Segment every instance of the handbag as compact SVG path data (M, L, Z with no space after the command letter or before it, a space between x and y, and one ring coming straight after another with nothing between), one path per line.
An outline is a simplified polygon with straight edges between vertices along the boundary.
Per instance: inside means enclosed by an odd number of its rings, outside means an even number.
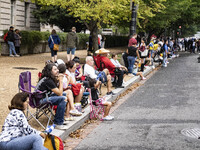
M48 148L50 150L64 150L64 146L63 142L59 137L52 135L48 134L45 139L44 143L44 147Z
M53 44L53 49L54 51L58 51L59 49L59 45L54 43L52 36L50 34L50 37L54 45Z
M140 52L142 57L147 57L148 55L148 50L146 49L142 52L141 50Z

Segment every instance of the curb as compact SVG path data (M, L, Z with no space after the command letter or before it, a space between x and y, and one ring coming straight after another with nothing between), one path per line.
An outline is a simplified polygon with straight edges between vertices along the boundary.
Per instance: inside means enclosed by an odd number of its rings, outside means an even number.
M85 111L82 116L77 117L73 117L75 118L75 121L69 121L69 124L65 125L68 127L66 130L61 130L55 129L50 133L52 134L59 137L63 140L64 140L68 137L70 133L78 129L83 125L85 121L89 119L90 107L89 105L84 109ZM126 86L122 89L123 88L114 89L113 92L116 95L110 95L106 96L106 98L107 100L112 102L113 101L122 93L125 91L131 86L135 83L139 82L142 79L138 76L134 76L134 77L127 81L126 84L123 85ZM146 76L153 71L153 68L151 67L147 67L149 68L146 68L143 74L145 76ZM156 67L159 65L155 65Z

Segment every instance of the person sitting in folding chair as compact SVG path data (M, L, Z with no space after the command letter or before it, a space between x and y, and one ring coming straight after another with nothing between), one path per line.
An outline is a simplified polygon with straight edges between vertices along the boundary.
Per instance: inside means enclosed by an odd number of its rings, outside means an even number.
M105 69L101 72L96 71L94 68L94 61L92 56L87 56L86 59L86 64L84 66L84 75L90 77L92 79L97 79L98 76L102 76L98 79L99 81L97 82L107 83L107 95L111 95L110 94L114 95L114 94L111 90L112 83L111 82L111 76L108 69Z
M66 93L63 93L63 74L59 74L59 71L56 65L54 64L47 64L42 71L42 75L36 87L36 90L42 91L46 91L49 93L48 96L48 101L50 101L53 105L57 105L57 108L54 120L54 124L56 124L56 128L61 129L67 129L67 127L62 125L66 124L66 122L64 122L64 116L66 109L67 100ZM42 101L42 103L45 103L47 100L45 97ZM57 87L57 83L59 83L59 87Z
M104 67L108 69L110 73L115 79L114 84L115 82L114 86L117 88L124 88L124 86L122 86L123 80L123 78L124 72L116 67L107 56L108 56L108 54L110 51L103 48L98 50L94 53L98 54L97 57L98 60L104 64ZM117 80L116 78L117 76Z
M0 135L0 149L3 150L46 150L48 149L43 146L42 138L45 138L45 134L36 130L29 125L25 115L24 112L28 106L28 100L27 102L28 94L24 92L20 92L22 93L18 93L12 98L11 103L12 104L8 106L10 112L5 120L5 122L2 129L2 133Z
M112 105L112 103L108 101L103 98L99 99L98 88L99 84L98 84L97 80L93 79L90 79L89 82L90 87L91 91L91 97L94 105L96 105L96 101L99 100L100 100L103 105L105 106L104 115L102 119L106 121L113 120L114 118L114 117L109 115L109 112Z

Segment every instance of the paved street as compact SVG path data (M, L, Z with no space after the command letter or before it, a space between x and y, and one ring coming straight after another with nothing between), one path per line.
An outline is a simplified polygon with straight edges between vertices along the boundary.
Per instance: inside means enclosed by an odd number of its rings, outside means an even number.
M182 129L193 127L196 128L200 128L200 96L199 92L200 88L200 64L197 63L197 55L186 53L188 54L181 54L181 57L171 60L167 68L162 68L155 73L150 79L135 92L130 94L129 98L116 110L112 114L115 118L115 120L110 122L103 122L76 147L76 149L123 149L146 150L195 150L200 149L200 140L187 137L180 133Z

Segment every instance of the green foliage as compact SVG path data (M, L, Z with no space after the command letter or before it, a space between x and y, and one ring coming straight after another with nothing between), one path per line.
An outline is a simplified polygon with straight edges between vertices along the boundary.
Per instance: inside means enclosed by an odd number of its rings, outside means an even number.
M43 32L41 32L42 36L42 40L47 41L51 33L47 31Z
M22 40L22 46L28 45L29 48L32 48L36 46L43 38L43 37L41 33L42 32L36 31L21 31L22 38L21 42Z
M78 34L79 41L79 45L81 45L85 46L86 45L86 41L87 43L89 39L89 35L87 34L78 33L77 36Z
M62 31L62 33L60 32L58 33L57 33L59 37L61 40L61 42L65 42L66 40L67 33L63 33Z

